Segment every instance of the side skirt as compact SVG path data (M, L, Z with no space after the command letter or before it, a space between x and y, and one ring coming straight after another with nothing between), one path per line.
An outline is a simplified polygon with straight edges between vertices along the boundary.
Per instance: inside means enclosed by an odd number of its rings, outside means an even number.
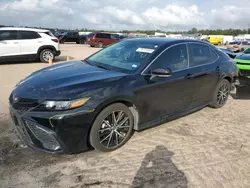
M200 110L204 108L209 104L208 103L192 108L190 108L186 110L172 114L164 116L155 120L145 123L141 125L140 124L137 131L139 131L139 132L149 128L151 128L155 126L161 125L162 124L176 119L192 113Z

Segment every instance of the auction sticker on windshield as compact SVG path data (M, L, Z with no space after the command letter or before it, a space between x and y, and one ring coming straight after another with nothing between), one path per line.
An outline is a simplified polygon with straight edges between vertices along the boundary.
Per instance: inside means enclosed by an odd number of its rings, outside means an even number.
M150 53L154 52L154 49L144 48L139 48L135 51L138 52Z

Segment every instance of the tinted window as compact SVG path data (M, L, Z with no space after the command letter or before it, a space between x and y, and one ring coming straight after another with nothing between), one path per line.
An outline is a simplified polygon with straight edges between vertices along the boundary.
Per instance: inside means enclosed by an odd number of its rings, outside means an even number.
M0 31L0 39L3 40L17 40L17 31Z
M78 36L78 33L76 32L69 32L67 35L71 37L74 36Z
M96 36L98 38L110 38L110 34L102 33L97 33Z
M218 57L216 53L207 45L195 43L190 43L189 46L189 51L190 57L189 66L191 67L214 62Z
M246 41L243 41L242 44L243 45L247 45L250 44Z
M148 59L151 57L155 50L159 48L159 44L150 42L151 41L128 41L126 40L121 42L117 43L114 44L109 47L105 48L87 59L87 60L90 64L102 66L109 68L107 69L129 73L134 73L139 67L148 63Z
M19 39L32 39L41 38L41 37L37 32L31 31L19 31Z
M246 54L250 54L250 48L248 48L243 52Z
M181 44L171 47L168 49L157 58L155 62L151 65L149 69L151 71L155 69L163 68L164 69L169 68L173 71L176 71L188 68L188 63L187 48L186 44Z
M112 34L110 35L111 39L119 39L120 38L119 35L115 34Z
M103 38L101 33L97 33L96 36L96 38Z

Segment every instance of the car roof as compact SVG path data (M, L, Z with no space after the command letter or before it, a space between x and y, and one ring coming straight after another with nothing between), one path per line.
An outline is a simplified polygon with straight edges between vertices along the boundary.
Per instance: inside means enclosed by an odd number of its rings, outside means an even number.
M146 37L140 38L141 37L135 38L137 37L133 38L133 37L131 38L126 38L126 40L133 41L149 42L156 43L164 45L165 44L181 43L188 42L197 42L205 44L209 44L206 42L205 42L193 39L182 39L172 38L156 37L152 37L144 38Z
M24 31L28 31L43 32L49 32L49 30L40 29L30 28L15 27L2 27L1 29L0 27L0 31L3 30L13 30Z

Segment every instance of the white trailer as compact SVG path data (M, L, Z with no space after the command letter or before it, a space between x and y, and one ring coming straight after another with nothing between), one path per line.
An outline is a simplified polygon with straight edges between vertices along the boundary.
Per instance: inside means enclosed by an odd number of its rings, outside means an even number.
M224 35L223 44L225 44L225 45L230 43L231 42L235 41L234 40L234 36L226 35Z

